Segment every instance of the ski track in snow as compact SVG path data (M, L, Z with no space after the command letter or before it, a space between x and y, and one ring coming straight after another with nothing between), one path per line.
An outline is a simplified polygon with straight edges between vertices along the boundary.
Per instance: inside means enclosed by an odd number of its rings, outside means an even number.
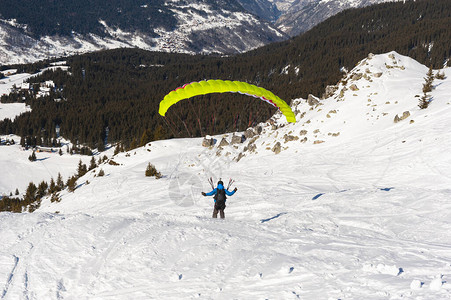
M309 114L297 124L283 127L274 132L267 128L256 142L259 153L248 154L237 163L232 159L242 150L229 147L216 156L217 147L211 150L201 147L201 139L177 139L152 143L114 158L120 166L102 165L106 176L98 177L93 170L79 180L75 193L62 192L62 202L52 204L47 198L37 212L20 214L0 213L0 299L347 299L451 299L451 191L449 117L450 105L438 101L448 100L447 81L435 91L435 99L427 113L415 109L416 103L408 107L415 122L392 125L393 112L402 113L406 108L400 104L385 104L387 95L402 102L408 83L396 82L399 95L393 92L385 73L379 81L373 79L385 110L391 113L390 118L377 120L382 128L367 127L367 123L357 123L351 116L374 111L366 105L368 97L348 95L345 102L328 101L320 110L300 105ZM211 177L236 180L237 193L227 199L226 220L211 219L213 206L211 197L202 197L199 192L211 190L207 180ZM305 128L309 133L319 127L318 139L330 131L343 133L319 145L313 145L313 135L309 135L309 143L296 146L283 142L282 136L292 131L296 133ZM399 62L415 69L406 75L421 83L427 69L399 56ZM144 177L144 170L150 161L165 176L159 180ZM331 125L321 122L322 113L338 108ZM285 148L279 155L261 149L272 146L279 139ZM353 104L352 113L346 114L348 101L365 101L362 109ZM374 60L385 60L387 55L381 55Z

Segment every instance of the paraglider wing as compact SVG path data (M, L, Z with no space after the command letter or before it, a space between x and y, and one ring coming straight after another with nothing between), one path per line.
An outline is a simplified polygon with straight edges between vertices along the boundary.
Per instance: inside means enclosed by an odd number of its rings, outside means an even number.
M193 82L182 86L172 91L164 97L164 98L160 103L159 110L159 114L163 116L171 106L181 100L190 98L194 96L203 95L213 93L218 93L231 92L243 94L257 98L258 98L272 105L280 110L285 115L288 122L294 122L296 121L294 113L286 102L271 92L263 88L240 81L209 80L207 81Z

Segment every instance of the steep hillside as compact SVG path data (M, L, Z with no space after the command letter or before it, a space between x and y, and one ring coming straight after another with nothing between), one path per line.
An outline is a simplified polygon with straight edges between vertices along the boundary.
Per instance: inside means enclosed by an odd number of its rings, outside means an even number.
M132 1L65 1L28 1L27 4L6 0L0 8L0 64L6 64L30 62L51 57L56 57L107 49L128 47L132 48L136 47L148 50L169 52L196 53L240 53L272 42L284 40L286 36L270 24L243 9L236 1L154 1L147 3Z
M279 1L275 0L274 2L279 2L278 6L285 8L280 18L278 18L275 24L279 29L293 37L307 31L328 18L344 10L352 8L358 8L386 2L394 2L391 0L336 0L318 1L314 0L292 1Z
M269 0L237 0L240 4L244 8L249 12L255 14L261 18L273 23L280 17L281 13L278 9L276 5Z
M39 210L31 214L0 213L0 233L4 240L0 245L0 276L4 299L137 298L179 299L183 298L372 299L398 298L449 299L451 288L450 189L450 99L451 84L449 68L444 69L445 79L435 79L428 109L420 110L417 104L428 68L407 57L392 52L363 59L335 88L327 98L318 102L298 99L292 104L299 122L287 125L283 116L275 115L273 123L260 123L261 131L243 144L219 145L223 137L230 142L232 133L215 136L216 144L210 148L202 147L200 138L158 141L114 157L115 164L106 163L79 178L75 192L61 191L61 202L52 203L46 198ZM226 220L211 220L212 199L202 197L200 191L210 191L207 179L235 178L236 194L227 199ZM143 176L149 161L164 175L161 179ZM394 124L395 114L411 113L406 119ZM100 168L106 173L99 177Z

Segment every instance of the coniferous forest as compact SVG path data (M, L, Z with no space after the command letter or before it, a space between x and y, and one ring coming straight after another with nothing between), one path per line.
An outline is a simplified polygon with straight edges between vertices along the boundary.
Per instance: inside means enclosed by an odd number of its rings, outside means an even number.
M241 80L270 90L288 102L293 98L307 97L309 93L320 96L327 85L334 84L342 77L342 68L350 69L370 53L382 53L394 50L401 54L409 56L428 66L441 69L451 58L451 0L423 0L391 3L344 11L320 24L304 34L284 42L272 44L241 55L227 56L198 56L170 53L158 53L135 49L118 49L65 58L70 71L48 71L29 80L33 84L49 80L55 81L55 87L48 97L36 98L31 92L18 92L1 98L2 102L26 102L33 110L14 119L0 121L0 134L14 133L23 137L36 137L44 143L54 138L56 125L60 127L62 136L86 146L103 149L108 132L108 142L121 142L129 149L153 140L175 137L199 136L245 129L269 118L276 111L270 105L251 97L230 93L206 95L183 101L170 108L165 119L158 114L158 104L168 92L188 82L210 79ZM4 66L0 69L17 68L19 72L35 72L49 65L50 60L28 65Z

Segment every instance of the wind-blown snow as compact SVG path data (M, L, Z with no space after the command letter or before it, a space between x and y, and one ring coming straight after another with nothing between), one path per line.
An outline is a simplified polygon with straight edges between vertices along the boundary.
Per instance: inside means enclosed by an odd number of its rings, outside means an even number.
M263 130L256 140L218 148L220 136L212 149L201 147L202 139L177 139L155 142L113 158L119 165L104 164L81 178L74 193L62 192L62 201L55 204L46 199L37 212L29 214L0 213L0 296L6 299L183 299L190 298L213 299L451 299L451 201L450 107L451 91L450 69L445 69L447 79L434 81L433 100L427 110L420 110L417 106L427 68L408 58L393 52L364 60L338 85L334 94L311 108L302 98L294 101L298 122L288 125L280 114L274 117L275 125L262 124ZM199 194L211 190L206 179L210 177L236 180L237 193L227 199L226 220L211 220L212 199ZM160 179L145 177L144 172L149 161L165 176ZM394 116L408 110L411 116L397 123L393 122ZM282 146L278 155L271 151L278 141ZM105 176L96 176L100 168L105 171ZM349 89L354 83L358 90Z

